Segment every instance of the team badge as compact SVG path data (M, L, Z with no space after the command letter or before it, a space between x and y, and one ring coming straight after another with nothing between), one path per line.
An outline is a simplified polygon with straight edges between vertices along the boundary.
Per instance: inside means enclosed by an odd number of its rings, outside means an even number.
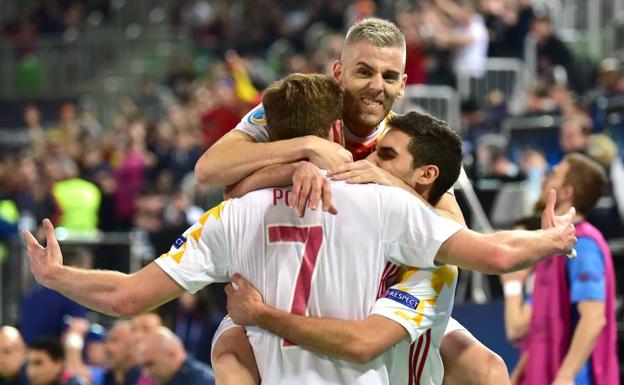
M260 107L251 113L248 118L248 122L255 125L264 125L266 124L265 111L263 107Z

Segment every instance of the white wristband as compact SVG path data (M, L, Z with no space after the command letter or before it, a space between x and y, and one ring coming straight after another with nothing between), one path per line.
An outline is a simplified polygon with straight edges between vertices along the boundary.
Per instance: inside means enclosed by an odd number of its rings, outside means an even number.
M68 348L77 350L82 351L82 350L84 346L84 340L79 334L70 332L66 337L65 343Z
M505 297L516 296L521 296L523 292L523 287L522 282L517 280L512 280L514 281L509 281L504 283L503 288L503 292Z

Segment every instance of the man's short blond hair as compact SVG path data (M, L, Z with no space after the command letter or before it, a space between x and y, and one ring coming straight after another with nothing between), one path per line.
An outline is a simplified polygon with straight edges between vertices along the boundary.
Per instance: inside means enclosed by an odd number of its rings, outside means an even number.
M356 23L349 28L345 40L344 46L348 47L358 42L363 41L378 47L391 48L400 48L405 49L405 38L403 34L395 24L386 20L378 18L366 18Z

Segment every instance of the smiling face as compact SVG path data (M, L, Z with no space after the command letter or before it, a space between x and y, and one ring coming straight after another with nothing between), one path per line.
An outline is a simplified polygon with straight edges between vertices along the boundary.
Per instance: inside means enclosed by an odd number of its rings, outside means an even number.
M360 41L345 47L341 61L334 64L333 75L344 91L343 98L343 119L347 127L356 135L365 136L373 132L390 111L395 100L402 96L407 76L404 74L405 52L404 48L398 47L379 47L364 41Z

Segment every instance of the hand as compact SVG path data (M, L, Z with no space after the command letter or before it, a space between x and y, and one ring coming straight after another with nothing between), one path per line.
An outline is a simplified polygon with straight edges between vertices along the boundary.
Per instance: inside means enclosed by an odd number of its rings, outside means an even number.
M86 336L90 329L91 324L86 318L78 317L69 317L68 328L68 333L74 333L82 337Z
M241 326L255 326L257 318L262 314L262 309L267 306L263 302L261 295L247 280L237 273L232 276L231 281L225 288L227 299L227 307L228 313L235 323Z
M43 226L46 236L47 243L45 248L41 246L34 236L27 230L23 230L22 234L27 244L27 253L30 263L33 275L37 281L44 286L48 286L51 278L54 276L55 271L63 266L63 262L62 253L54 232L54 227L48 218L43 220Z
M331 200L332 197L330 184L326 176L322 174L321 170L313 164L309 162L300 162L293 176L293 188L289 198L288 205L292 208L296 207L302 217L305 213L306 205L316 211L320 200L322 204L323 211L327 211L334 215L338 212Z
M333 169L345 163L352 162L353 158L351 153L339 144L314 136L307 136L305 139L307 144L305 153L310 162L322 169Z
M390 186L395 186L399 183L401 183L399 179L393 176L393 175L367 160L360 160L360 161L344 164L331 170L328 175L334 180L345 180L349 183L373 183Z
M547 230L552 230L556 238L555 240L561 252L569 256L576 255L576 253L573 248L577 241L575 234L575 228L573 223L576 213L574 206L565 214L561 216L556 216L554 210L556 199L556 191L551 189L548 193L546 199L546 205L542 213L541 221L542 229Z

